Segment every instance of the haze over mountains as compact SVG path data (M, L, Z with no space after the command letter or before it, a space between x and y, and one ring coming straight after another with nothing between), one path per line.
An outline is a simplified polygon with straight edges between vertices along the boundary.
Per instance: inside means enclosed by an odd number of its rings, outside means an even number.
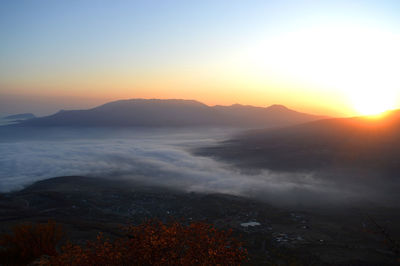
M238 105L224 106L208 106L199 102L191 100L163 100L153 99L149 100L141 99L131 99L112 102L87 110L81 110L61 111L52 115L21 122L20 125L29 126L68 126L101 127L124 127L128 126L149 127L170 127L193 126L223 126L260 128L267 127L276 127L292 125L317 120L324 117L302 113L291 110L281 105L274 105L267 107L259 107Z

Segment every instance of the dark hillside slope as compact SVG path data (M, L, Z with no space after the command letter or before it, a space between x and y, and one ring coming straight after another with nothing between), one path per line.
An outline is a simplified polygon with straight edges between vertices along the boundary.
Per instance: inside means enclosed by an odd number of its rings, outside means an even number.
M381 118L368 118L364 117L333 119L327 119L289 127L267 130L258 130L250 131L229 141L224 142L215 147L208 147L195 151L201 155L213 156L233 163L240 167L245 167L286 171L311 171L325 169L337 170L344 169L350 169L355 170L359 173L376 173L387 176L400 176L400 111L391 111Z

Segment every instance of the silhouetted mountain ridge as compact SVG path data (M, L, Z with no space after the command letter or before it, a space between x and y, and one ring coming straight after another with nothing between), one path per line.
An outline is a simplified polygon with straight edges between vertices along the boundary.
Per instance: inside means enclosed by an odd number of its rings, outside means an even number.
M282 106L276 105L268 107L259 107L238 105L226 106L215 106L211 107L197 101L173 99L169 100L151 99L129 99L110 102L88 110L81 110L61 111L52 115L20 123L20 125L37 126L112 126L166 127L187 126L222 126L245 127L272 127L292 125L320 119L323 117L297 112Z

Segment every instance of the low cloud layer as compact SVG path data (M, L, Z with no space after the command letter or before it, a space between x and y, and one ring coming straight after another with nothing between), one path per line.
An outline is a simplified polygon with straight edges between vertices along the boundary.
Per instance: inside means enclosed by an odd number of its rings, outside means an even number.
M333 202L347 202L366 198L366 190L359 187L346 186L324 179L320 179L311 174L289 174L265 171L253 172L245 172L209 158L195 156L190 153L191 148L214 143L231 135L233 131L218 130L196 131L195 133L185 130L176 131L172 130L165 131L155 130L151 131L141 130L109 131L67 132L63 130L54 130L50 132L35 132L26 136L13 139L9 134L5 141L0 142L0 192L6 192L20 189L36 181L58 176L81 175L115 178L117 183L119 178L136 180L150 184L172 187L186 191L207 192L216 192L253 197L278 203L308 204L316 201Z

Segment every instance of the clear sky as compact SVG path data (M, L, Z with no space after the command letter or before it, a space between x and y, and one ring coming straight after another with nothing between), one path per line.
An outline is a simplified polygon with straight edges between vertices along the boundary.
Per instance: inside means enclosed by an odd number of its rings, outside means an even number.
M400 79L400 1L281 1L216 1L175 1L163 0L157 1L45 0L1 0L0 8L0 115L30 111L40 115L54 112L59 109L86 108L112 100L127 98L172 98L195 99L210 105L219 104L227 105L236 103L263 106L282 104L301 111L332 115L355 115L361 113L371 113L399 107Z

